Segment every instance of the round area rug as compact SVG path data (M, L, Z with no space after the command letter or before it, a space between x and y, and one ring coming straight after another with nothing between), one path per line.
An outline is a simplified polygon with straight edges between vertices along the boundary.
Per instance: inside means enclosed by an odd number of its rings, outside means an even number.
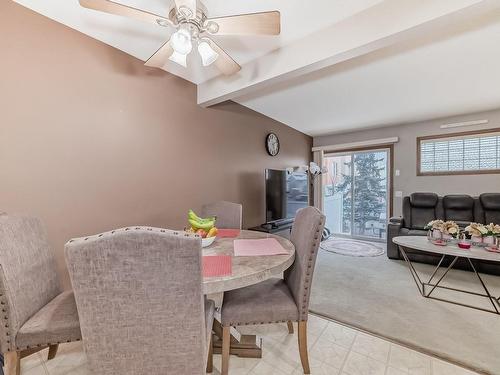
M320 247L324 250L334 253L350 256L357 257L372 257L379 256L384 254L383 244L373 243L362 241L350 239L340 238L329 238L321 243Z

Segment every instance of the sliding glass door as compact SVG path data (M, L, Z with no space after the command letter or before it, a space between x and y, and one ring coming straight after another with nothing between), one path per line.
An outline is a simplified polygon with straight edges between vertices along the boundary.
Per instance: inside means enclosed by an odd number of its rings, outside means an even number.
M390 193L390 148L372 150L356 151L332 154L325 154L324 163L328 169L328 173L323 176L324 211L327 218L326 225L332 233L352 237L385 240L387 220L389 215Z

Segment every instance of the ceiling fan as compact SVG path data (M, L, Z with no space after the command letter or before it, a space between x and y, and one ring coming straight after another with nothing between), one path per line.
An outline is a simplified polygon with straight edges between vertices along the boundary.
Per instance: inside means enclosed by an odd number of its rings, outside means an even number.
M206 8L196 0L174 0L174 4L166 17L107 0L78 0L81 6L87 8L111 14L133 18L143 21L157 24L162 27L172 27L176 30L171 36L146 62L146 66L162 68L169 59L185 67L187 66L187 57L196 43L204 67L213 64L225 75L232 75L240 70L241 66L232 59L209 35L280 35L280 12L274 11L212 18L208 18Z

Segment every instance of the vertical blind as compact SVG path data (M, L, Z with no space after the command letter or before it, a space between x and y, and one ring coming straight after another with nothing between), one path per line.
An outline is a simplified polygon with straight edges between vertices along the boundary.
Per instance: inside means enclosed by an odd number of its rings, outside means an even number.
M423 139L419 140L420 163L419 168L420 173L472 172L489 171L500 170L500 131L487 133L463 135L445 138Z

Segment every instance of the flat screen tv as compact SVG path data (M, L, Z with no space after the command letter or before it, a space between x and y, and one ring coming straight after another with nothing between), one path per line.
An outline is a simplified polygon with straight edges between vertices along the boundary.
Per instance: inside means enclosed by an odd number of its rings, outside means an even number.
M307 172L290 172L283 170L266 169L265 173L266 183L266 223L281 224L293 221L298 209L305 207L309 205L309 178Z

